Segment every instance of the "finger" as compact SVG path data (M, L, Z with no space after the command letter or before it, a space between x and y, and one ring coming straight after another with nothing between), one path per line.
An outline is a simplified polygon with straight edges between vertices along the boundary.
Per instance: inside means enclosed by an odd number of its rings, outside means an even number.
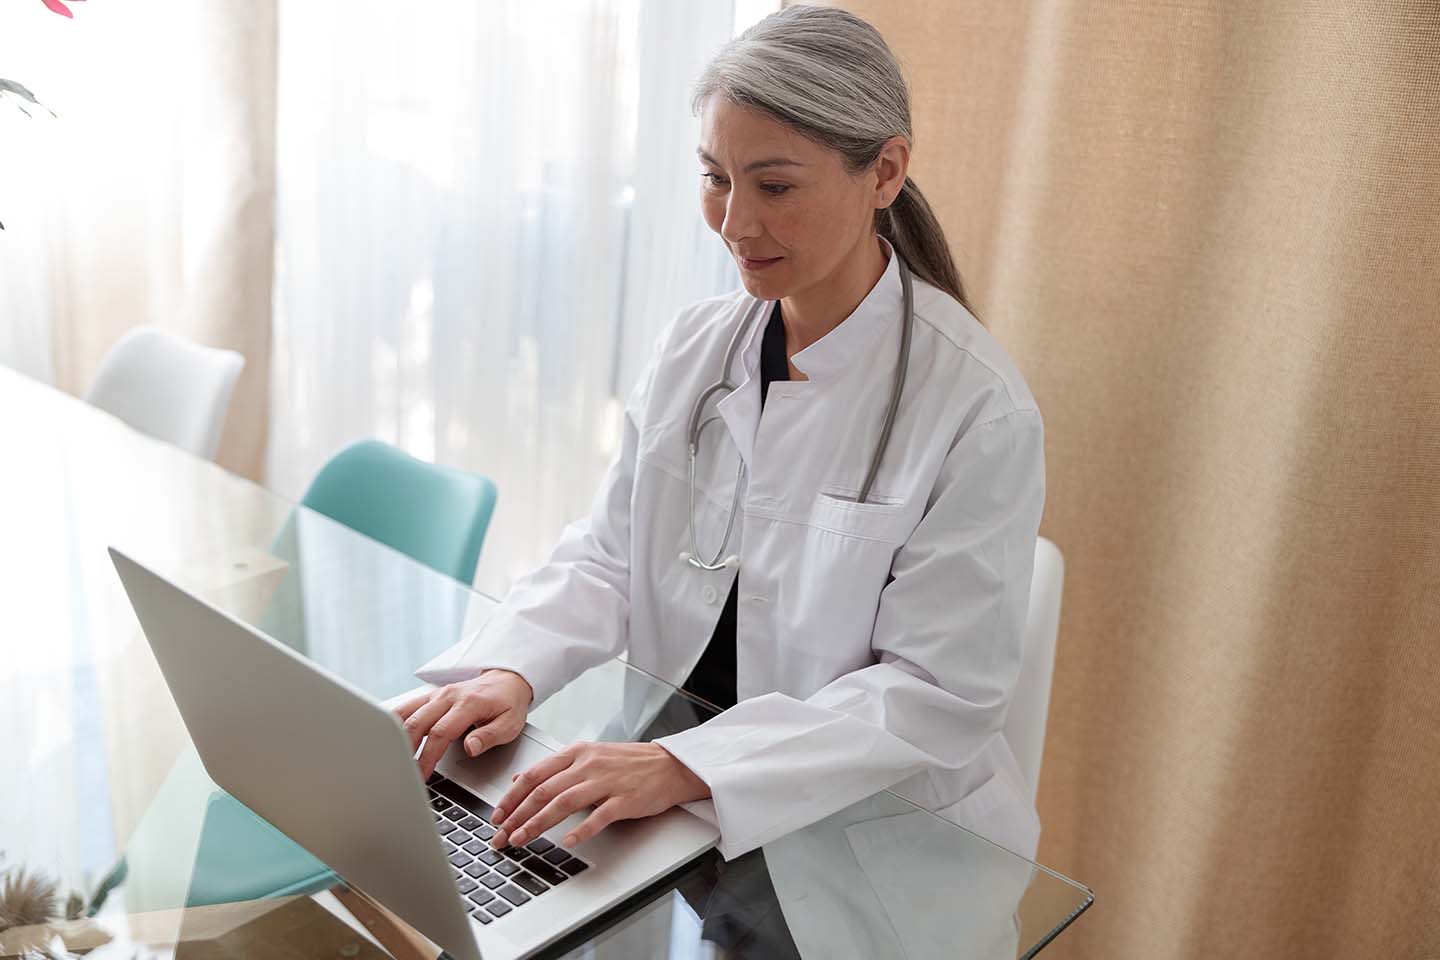
M510 843L515 846L521 846L539 836L572 814L606 798L606 788L597 782L584 779L575 774L576 783L560 792L554 799L522 824L510 837Z
M465 737L463 746L467 755L473 757L478 756L487 750L514 740L524 725L524 721L515 710L506 710L505 712L469 732Z
M513 837L529 820L568 789L584 781L585 777L572 766L557 773L535 786L531 792L503 821L508 826L503 826L497 837L502 845L507 842L518 845L525 840L515 841ZM529 831L529 837L533 838L535 831Z
M578 827L566 834L562 841L565 848L572 848L594 836L617 819L625 819L624 802L620 797L612 797L603 803L584 820Z
M434 723L447 713L451 705L449 696L443 690L434 692L429 701L418 708L405 720L403 725L410 740L412 752L419 748L420 741L428 734Z
M420 752L419 761L422 779L428 779L449 745L460 735L469 724L462 705L457 704L430 728L424 747Z
M560 751L553 754L519 774L515 779L512 786L496 806L492 822L499 828L507 826L505 822L536 786L573 764L575 758L567 751ZM511 828L519 825L517 821L507 825Z
M394 712L402 722L409 718L414 712L430 700L434 691L426 691L407 700L394 709Z

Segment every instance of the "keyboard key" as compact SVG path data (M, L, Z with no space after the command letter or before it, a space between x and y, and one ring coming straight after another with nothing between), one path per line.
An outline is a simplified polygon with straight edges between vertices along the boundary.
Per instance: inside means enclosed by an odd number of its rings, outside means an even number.
M467 816L466 811L459 807L452 805L441 811L443 816L448 819L454 821L459 821Z
M478 879L489 873L488 867L477 861L471 863L464 868L465 875Z
M568 876L546 862L533 859L525 864L526 870L553 886L567 880Z
M508 860L504 860L498 865L494 867L496 871L501 874L508 877L520 871L520 866L513 861Z
M543 855L542 859L548 863L557 866L567 860L570 856L566 850L559 847L555 847Z
M463 867L472 861L474 857L462 850L457 850L449 856L449 862L456 867Z
M442 847L447 857L457 851L458 847L456 844L447 839L442 839Z
M449 805L449 801L442 797L438 796L433 796L430 802L433 809L438 812L443 810Z
M488 820L493 816L493 807L470 792L452 781L447 779L434 785L435 790L470 812Z
M532 895L539 895L545 892L548 888L533 876L523 871L511 878L513 883L519 886Z
M512 846L508 846L501 851L504 857L511 860L519 861L524 859L529 856L528 852L522 848L517 848Z
M516 887L511 885L507 885L498 891L499 895L516 906L526 903L532 898L528 895Z
M480 888L469 893L468 899L476 905L485 905L496 899L496 895L488 889L484 888Z
M479 878L482 884L488 888L495 889L506 883L506 878L499 874L491 872Z
M492 922L494 918L483 908L479 907L474 907L470 912L472 917L483 924L488 924Z
M588 864L581 860L572 857L559 865L561 870L572 877L587 869Z
M501 917L510 912L513 908L503 900L496 899L494 902L487 904L486 909L497 918Z
M458 889L462 894L466 894L478 888L479 884L474 880L466 876L462 876L458 883Z
M535 854L542 855L555 848L555 845L547 839L542 837L526 844L526 848Z
M457 824L447 819L442 816L439 821L438 830L442 836L446 836L459 829Z
M463 845L461 849L473 856L477 856L482 852L490 848L482 839L475 838L470 840Z
M442 774L438 772L432 772L431 776L426 780L427 785L433 786L447 779Z
M477 827L483 825L483 821L472 815L468 815L459 820L460 827L468 831L472 831Z
M487 848L477 855L477 859L487 864L492 866L501 862L505 859L499 851Z
M496 832L494 828L487 824L482 825L482 826L475 828L473 832L482 839L488 840L492 838Z

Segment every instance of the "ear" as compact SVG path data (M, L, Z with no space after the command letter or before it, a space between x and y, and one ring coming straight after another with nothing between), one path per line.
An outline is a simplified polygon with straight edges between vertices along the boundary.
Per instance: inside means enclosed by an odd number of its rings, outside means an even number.
M910 144L904 137L897 135L889 140L882 148L872 168L876 178L874 190L874 205L877 210L887 208L892 204L903 188L907 173L910 154Z

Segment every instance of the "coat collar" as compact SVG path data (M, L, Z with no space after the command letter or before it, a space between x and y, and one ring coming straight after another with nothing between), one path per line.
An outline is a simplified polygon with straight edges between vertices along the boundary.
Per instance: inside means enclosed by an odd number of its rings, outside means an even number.
M892 246L885 238L879 237L889 261L882 277L850 315L823 337L789 358L795 367L813 382L839 375L852 363L867 356L876 337L892 323L898 322L903 305L903 293L899 275L898 259ZM737 388L717 403L717 408L745 462L750 464L760 412L759 358L765 325L774 310L774 301L767 301L751 321L735 364L726 374L738 380ZM750 314L755 301L745 298L746 316Z
M898 258L889 242L881 236L880 240L888 258L887 267L879 280L850 315L827 334L790 358L795 367L812 380L819 381L838 375L853 362L867 357L873 341L881 332L899 321L903 303L903 293L899 275Z

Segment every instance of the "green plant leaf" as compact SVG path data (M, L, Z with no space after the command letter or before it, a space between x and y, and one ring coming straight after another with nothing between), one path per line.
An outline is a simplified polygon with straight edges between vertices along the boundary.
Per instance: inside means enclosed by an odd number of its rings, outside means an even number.
M0 78L0 97L8 93L28 101L38 107L46 109L52 116L56 116L53 111L43 105L28 88L18 82ZM18 104L18 108L28 116L31 114Z
M34 94L21 84L17 82L0 78L0 91L10 92L22 97L37 105L40 105Z

